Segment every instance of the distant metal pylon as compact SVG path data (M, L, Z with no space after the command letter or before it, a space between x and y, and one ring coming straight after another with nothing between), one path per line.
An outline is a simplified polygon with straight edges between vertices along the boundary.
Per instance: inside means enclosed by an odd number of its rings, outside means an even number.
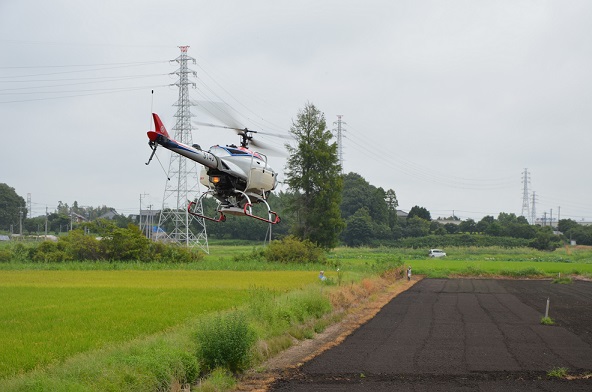
M534 224L531 217L529 203L529 199L528 184L530 183L529 174L528 170L525 168L523 174L522 180L523 186L523 198L521 216L525 217L527 220L531 220L530 224Z
M199 171L198 164L174 152L171 156L159 222L159 228L166 231L162 234L156 233L156 238L163 236L169 241L176 242L191 247L198 246L209 254L209 250L205 222L203 218L199 218L189 213L187 208L189 201L198 201L201 193L199 183ZM187 64L190 59L195 64L195 59L187 55L188 46L180 46L181 54L173 61L179 63L179 69L173 73L180 77L174 85L179 88L179 97L175 105L178 109L175 115L176 123L172 130L176 141L188 145L192 145L191 105L189 94L189 86L196 88L196 84L189 80L189 75L197 76L196 72L189 69ZM201 203L194 212L204 213Z
M346 123L342 121L342 119L343 115L337 115L338 121L333 123L338 126L337 127L336 131L335 129L337 139L338 155L338 160L341 167L341 173L343 173L343 145L342 140L343 136L343 132L346 130L342 128L343 125L347 125Z

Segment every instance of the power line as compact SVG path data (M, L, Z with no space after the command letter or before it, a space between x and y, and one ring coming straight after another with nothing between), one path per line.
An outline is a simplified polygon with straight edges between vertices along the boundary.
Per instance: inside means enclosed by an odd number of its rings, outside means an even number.
M94 92L82 94L76 94L53 97L36 98L16 100L0 101L0 104L15 103L29 102L40 101L52 100L72 98L78 97L108 94L126 92L132 91L143 90L151 88L153 89L157 88L168 87L168 85L163 85L159 86L146 86L129 88L125 88L111 89L110 91L96 92L97 90Z
M350 125L350 133L344 139L355 144L358 148L383 164L415 179L430 183L439 184L454 188L480 190L485 190L506 189L512 187L515 182L508 178L494 179L472 179L442 174L434 170L423 167L417 164L398 157L390 151L383 150L384 146L378 143L372 145L368 139L363 140L357 140L357 134L360 132L352 131Z

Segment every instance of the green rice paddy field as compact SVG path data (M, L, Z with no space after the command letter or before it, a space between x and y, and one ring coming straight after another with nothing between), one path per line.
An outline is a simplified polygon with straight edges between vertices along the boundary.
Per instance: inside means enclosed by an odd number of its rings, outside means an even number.
M72 356L122 344L173 329L207 314L238 307L246 303L253 292L260 288L279 293L292 291L318 284L318 269L325 269L329 278L336 280L338 267L345 281L358 280L401 263L412 266L414 273L432 276L445 276L451 274L478 275L482 274L516 276L570 274L592 277L592 248L560 249L554 252L540 252L529 249L477 248L445 249L449 255L443 259L428 259L426 249L362 249L340 248L329 254L328 264L271 264L248 259L251 246L229 246L215 245L203 262L185 265L114 263L26 264L0 263L0 381L35 370L62 363Z
M158 332L208 313L239 306L245 302L253 288L266 288L281 292L289 291L316 282L316 274L305 271L181 271L177 270L151 271L61 271L18 270L0 272L0 378L20 373L45 365L61 361L74 354L99 348L107 344L123 342Z

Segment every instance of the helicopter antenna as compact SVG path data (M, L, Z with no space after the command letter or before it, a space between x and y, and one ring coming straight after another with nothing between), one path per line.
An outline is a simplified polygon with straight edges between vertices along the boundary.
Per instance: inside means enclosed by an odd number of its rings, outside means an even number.
M154 156L157 158L157 159L162 169L165 174L165 177L166 175L168 181L172 180L171 179L168 175L168 174L165 169L163 165L157 155Z
M153 113L154 99L154 90L151 90L151 106L150 113ZM148 129L153 130L153 125L152 116L148 116L150 117L149 124L149 125Z

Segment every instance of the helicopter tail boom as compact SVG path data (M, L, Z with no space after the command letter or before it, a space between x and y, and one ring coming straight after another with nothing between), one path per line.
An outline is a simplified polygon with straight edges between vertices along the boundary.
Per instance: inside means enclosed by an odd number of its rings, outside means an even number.
M203 151L176 141L170 137L164 125L157 114L153 112L153 117L155 125L155 130L146 132L150 141L149 144L153 150L153 156L157 145L161 145L167 149L179 154L203 165L210 168L214 168L218 167L218 161L217 157L207 151Z

